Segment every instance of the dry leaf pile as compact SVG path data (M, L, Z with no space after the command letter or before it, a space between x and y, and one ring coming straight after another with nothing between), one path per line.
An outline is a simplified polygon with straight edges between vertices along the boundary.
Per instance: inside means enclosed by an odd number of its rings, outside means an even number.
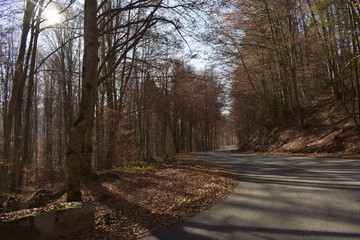
M63 239L85 240L92 239L139 239L155 232L171 226L208 208L222 199L226 198L233 190L237 183L236 178L232 173L216 165L190 155L178 155L171 164L159 169L119 171L115 170L100 174L94 179L84 183L84 199L94 205L96 229L85 233L75 234Z

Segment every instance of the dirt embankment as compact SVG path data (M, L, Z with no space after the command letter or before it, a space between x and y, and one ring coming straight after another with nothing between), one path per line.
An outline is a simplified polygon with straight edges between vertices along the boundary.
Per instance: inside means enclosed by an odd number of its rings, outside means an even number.
M342 104L335 101L330 97L321 97L315 103L308 105L303 108L304 120L304 126L299 128L295 119L291 117L284 122L269 129L256 132L247 143L240 143L240 151L255 152L263 152L280 155L302 155L330 157L353 158L360 159L360 134L359 129L357 129L351 116L343 110Z

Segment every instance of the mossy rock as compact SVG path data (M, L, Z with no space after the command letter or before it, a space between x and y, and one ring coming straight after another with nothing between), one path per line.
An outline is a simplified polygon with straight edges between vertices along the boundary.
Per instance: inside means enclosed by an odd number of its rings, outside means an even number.
M33 240L53 238L65 236L71 233L92 229L94 228L94 211L91 205L78 202L80 203L75 203L48 211L34 214L28 214L8 219L8 220L0 222L0 239L3 240L24 239L29 240Z
M36 227L35 226L35 219L36 215L34 214L26 214L28 215L24 215L12 218L7 221L3 222L0 223L0 233L1 239L7 240L8 239L39 239L40 237L40 233Z

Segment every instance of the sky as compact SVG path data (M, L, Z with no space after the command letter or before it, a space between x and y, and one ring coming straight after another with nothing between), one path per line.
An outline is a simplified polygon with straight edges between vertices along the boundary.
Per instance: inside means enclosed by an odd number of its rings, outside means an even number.
M176 20L178 18L183 26L181 30L182 36L177 36L180 40L183 36L186 41L182 41L183 51L177 54L179 58L183 58L185 63L192 66L197 71L203 71L209 68L215 68L219 65L215 60L216 51L215 49L215 45L205 39L211 30L211 22L210 18L205 11L199 11L197 12L190 12L188 17L182 16L175 16ZM22 16L23 14L24 0L0 0L0 26L4 27L10 23L15 25L14 28L16 28L18 33L20 33ZM46 27L46 22L50 25L62 20L56 13L56 9L53 3L45 12L45 16L48 20L42 25ZM77 0L75 4L81 5L83 4L83 0ZM168 0L170 4L176 4L176 0ZM6 12L6 18L1 13L2 12ZM66 4L70 1L66 0ZM6 6L6 11L3 10ZM58 0L53 2L59 2Z

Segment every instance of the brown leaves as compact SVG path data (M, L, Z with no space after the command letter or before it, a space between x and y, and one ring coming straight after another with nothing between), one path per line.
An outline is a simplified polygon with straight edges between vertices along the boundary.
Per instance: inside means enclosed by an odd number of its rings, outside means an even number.
M95 210L95 230L75 234L59 239L84 240L111 239L124 240L138 239L155 232L169 227L196 214L228 196L237 183L233 174L213 164L190 155L177 155L172 163L160 169L136 170L113 170L100 173L91 180L84 183L83 190L84 200L91 203ZM28 214L53 208L59 206L59 202L65 200L64 195L55 200L47 199L53 202L44 207L33 209L27 209L17 212L0 215L0 220L22 214ZM53 194L57 190L53 187Z
M189 155L178 155L172 165L162 169L158 169L131 171L113 171L102 174L95 180L85 183L84 197L93 203L95 211L96 230L68 237L68 239L76 239L80 240L91 239L138 239L157 231L171 226L186 218L190 217L211 206L220 200L226 198L237 183L234 176L227 171L211 163ZM112 177L117 174L119 178Z

